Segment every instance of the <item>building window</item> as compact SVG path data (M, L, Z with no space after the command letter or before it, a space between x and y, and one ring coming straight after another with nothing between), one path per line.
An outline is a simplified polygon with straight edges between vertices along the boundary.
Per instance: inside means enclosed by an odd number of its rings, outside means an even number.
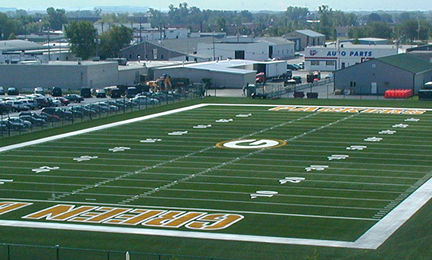
M334 61L326 61L326 66L335 66L336 62Z
M354 81L350 81L350 87L355 88L356 86L356 82Z
M320 62L318 61L311 61L311 66L319 66L320 64Z

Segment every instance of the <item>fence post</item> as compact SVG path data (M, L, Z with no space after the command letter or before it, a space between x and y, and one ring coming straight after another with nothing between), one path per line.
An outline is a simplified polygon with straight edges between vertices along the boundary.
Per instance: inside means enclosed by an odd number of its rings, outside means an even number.
M128 251L127 251L125 255L125 260L130 260L130 255Z
M8 260L11 260L10 246L11 245L7 245L7 250Z
M60 246L58 245L54 246L56 247L56 260L60 260Z

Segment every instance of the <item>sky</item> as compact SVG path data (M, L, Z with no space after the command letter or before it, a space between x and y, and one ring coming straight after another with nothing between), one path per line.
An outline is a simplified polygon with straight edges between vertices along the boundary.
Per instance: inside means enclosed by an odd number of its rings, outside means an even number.
M428 11L432 10L432 2L428 0L361 0L295 0L219 0L215 1L191 0L190 1L184 0L175 1L165 0L150 1L142 0L129 0L125 1L113 0L72 0L67 1L63 0L10 0L0 2L0 7L9 8L15 8L27 10L46 10L46 8L51 7L69 10L91 10L95 7L112 6L126 6L149 7L163 11L167 10L169 5L172 4L177 7L181 3L186 2L189 7L195 6L201 9L220 10L241 10L258 11L262 10L279 11L284 11L290 6L306 7L312 11L317 10L319 6L326 5L334 10L349 11L376 11L380 10L387 11L414 11L419 10L424 11Z

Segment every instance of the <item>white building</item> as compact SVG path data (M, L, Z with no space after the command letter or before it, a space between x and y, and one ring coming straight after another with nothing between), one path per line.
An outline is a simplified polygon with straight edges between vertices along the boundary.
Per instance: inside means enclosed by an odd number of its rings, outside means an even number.
M338 44L323 46L313 46L305 48L305 70L316 71L334 71L348 67L369 60L382 57L393 55L398 53L398 49L396 45L356 45L349 43L338 43Z
M286 59L294 56L294 43L285 39L280 37L258 38L239 36L224 38L222 42L203 43L199 43L197 49L197 55L213 57L215 60L238 59L262 61L273 59Z

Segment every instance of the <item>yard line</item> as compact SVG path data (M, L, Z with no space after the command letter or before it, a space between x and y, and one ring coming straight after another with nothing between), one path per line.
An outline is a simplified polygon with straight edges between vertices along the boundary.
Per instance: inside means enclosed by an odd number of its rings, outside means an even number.
M184 182L196 177L200 176L212 171L232 164L241 160L262 152L268 149L259 149L249 153L212 167L189 176L172 182L162 186L154 188L153 190L140 194L134 196L127 200L123 201L119 203L129 203L135 200L149 196L162 190L168 189L180 182ZM321 113L317 112L319 113L314 113L304 116L293 119L258 131L248 134L242 136L236 139L242 139L250 137L259 134L299 121L307 119ZM346 120L351 118L355 116L355 115L350 115L343 118L327 124L323 126L310 130L300 135L298 135L284 141L291 141L302 137L306 135L314 132L328 127ZM215 145L207 149L203 149L202 152L215 148ZM202 153L200 151L195 154Z

